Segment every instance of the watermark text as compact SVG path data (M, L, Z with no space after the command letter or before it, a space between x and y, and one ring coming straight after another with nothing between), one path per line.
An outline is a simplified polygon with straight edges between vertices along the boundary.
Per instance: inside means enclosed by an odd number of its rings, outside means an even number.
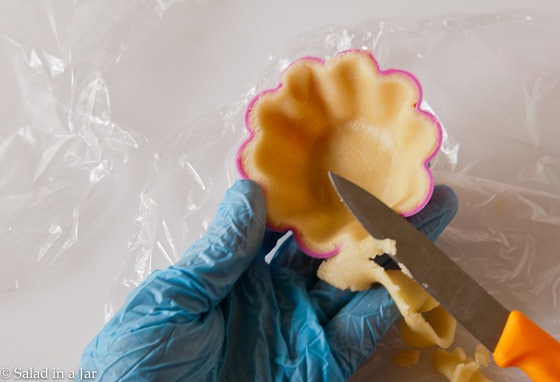
M5 381L22 381L26 380L35 381L45 381L66 380L70 380L78 382L85 381L94 381L97 379L98 375L97 371L80 368L76 370L66 370L50 367L37 368L29 367L15 367L11 368L7 367L0 367L0 380Z

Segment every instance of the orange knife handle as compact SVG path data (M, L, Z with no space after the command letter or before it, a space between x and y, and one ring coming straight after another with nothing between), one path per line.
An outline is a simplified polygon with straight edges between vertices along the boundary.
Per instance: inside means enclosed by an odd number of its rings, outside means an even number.
M496 364L501 367L507 367L514 366L520 368L530 377L533 382L543 382L560 381L560 343L519 311L512 311L509 316L498 344L493 354Z

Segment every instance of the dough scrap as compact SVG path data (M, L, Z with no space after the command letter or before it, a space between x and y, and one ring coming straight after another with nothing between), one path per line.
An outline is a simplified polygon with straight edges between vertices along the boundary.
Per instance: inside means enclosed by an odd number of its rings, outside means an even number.
M402 367L411 367L418 364L420 357L420 352L417 348L413 350L404 350L397 353L393 356L392 361L395 365Z
M317 274L319 278L340 289L349 289L354 291L369 289L373 283L380 283L386 288L396 304L403 318L401 326L401 337L406 345L417 348L436 346L447 348L452 344L455 336L456 320L444 309L420 286L409 276L398 270L386 270L370 259L383 253L392 254L384 251L388 245L386 241L379 241L369 236L358 242L348 240L337 255L324 260L319 267Z
M441 349L436 350L433 356L433 361L434 365L438 371L446 376L450 382L493 382L482 373L480 369L487 366L490 358L490 352L480 344L476 350L473 358L467 357L465 351L460 347L455 348L452 353Z

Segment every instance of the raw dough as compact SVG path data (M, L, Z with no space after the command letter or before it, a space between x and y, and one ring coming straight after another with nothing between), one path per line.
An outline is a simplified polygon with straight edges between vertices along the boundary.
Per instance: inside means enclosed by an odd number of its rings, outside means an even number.
M420 351L416 349L414 350L405 350L395 354L392 359L393 364L402 367L410 367L418 364L420 357Z
M320 266L317 274L319 278L340 289L361 290L369 289L373 283L381 283L390 293L403 317L401 329L401 336L404 342L409 346L417 348L428 347L436 345L445 348L449 347L454 340L456 325L456 320L435 301L428 293L404 272L397 270L386 270L372 260L376 255L386 253L390 255L395 253L395 247L387 245L387 240L379 241L369 236L358 242L346 241L338 255L324 260Z
M490 357L489 351L480 344L475 352L474 358L467 357L465 351L459 347L455 348L453 352L449 352L441 349L436 350L433 356L433 361L438 371L445 375L450 382L492 382L480 370L481 367L487 367Z

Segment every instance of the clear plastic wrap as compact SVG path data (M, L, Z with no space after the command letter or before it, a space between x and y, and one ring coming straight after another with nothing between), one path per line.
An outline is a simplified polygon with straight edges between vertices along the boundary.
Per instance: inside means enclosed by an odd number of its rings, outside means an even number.
M302 56L329 57L342 50L353 48L371 48L383 69L392 67L411 71L419 78L428 101L443 123L445 134L441 152L431 166L436 182L449 184L457 191L460 202L459 214L437 243L507 307L521 309L556 337L560 337L559 302L560 270L558 233L560 229L560 131L556 125L559 121L560 79L559 17L525 10L485 15L454 15L440 18L375 20L348 28L330 26L301 35L288 43L274 55L255 83L229 102L196 121L188 123L159 149L154 157L150 184L144 190L122 271L116 281L106 309L107 319L120 304L125 294L152 270L175 262L189 245L205 231L225 190L238 176L235 166L235 152L247 134L244 124L245 106L256 92L276 86L280 71L293 60ZM379 344L379 351L355 375L355 381L375 374L377 380L446 380L434 372L429 360L429 352L423 353L419 366L408 369L392 366L391 355L403 349L396 328ZM523 381L527 378L517 370L500 370L491 365L485 373L496 381ZM456 342L472 353L476 342L460 327Z
M85 205L96 192L96 185L116 172L144 140L141 136L118 126L112 118L109 93L104 74L118 62L127 45L138 33L138 28L158 19L171 1L146 0L137 2L114 2L80 1L70 7L36 2L4 1L0 6L0 73L3 89L0 104L0 237L0 291L17 289L61 263L78 239L80 215Z

